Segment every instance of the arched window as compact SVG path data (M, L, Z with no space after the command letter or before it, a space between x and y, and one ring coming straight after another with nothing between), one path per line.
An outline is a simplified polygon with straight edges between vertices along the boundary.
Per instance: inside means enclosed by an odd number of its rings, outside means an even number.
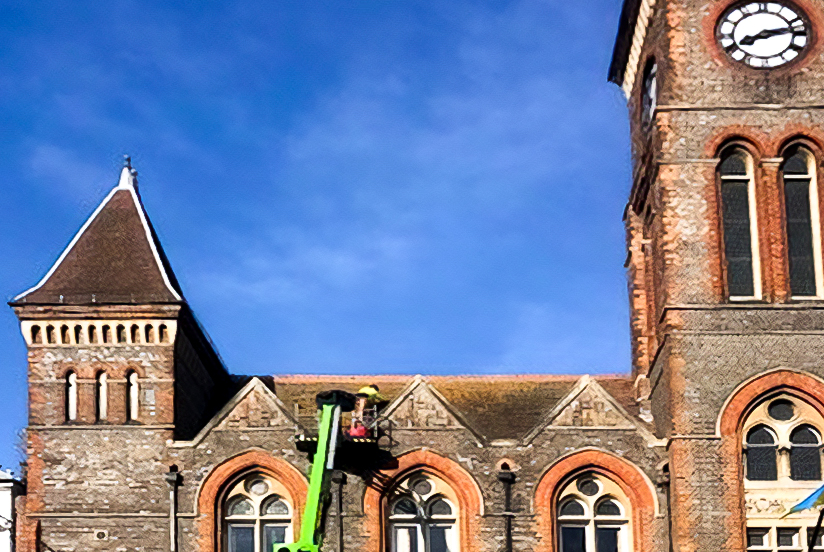
M42 336L40 326L34 324L31 328L31 339L33 344L38 344L42 343Z
M646 124L650 122L657 106L658 88L658 71L657 64L654 59L650 59L647 63L644 74L641 97L641 104L642 122Z
M149 324L145 326L145 343L154 343L155 339L154 329L153 325Z
M820 220L815 164L815 159L809 150L799 145L787 150L781 170L784 189L784 197L791 296L799 298L820 296L824 287L822 280Z
M134 343L139 343L140 341L140 330L138 325L134 324L131 327L131 342Z
M275 544L293 542L292 519L292 506L286 498L287 491L279 482L264 474L252 473L231 484L224 496L221 509L222 514L223 534L223 552L272 552Z
M730 299L757 299L761 297L761 283L754 180L752 158L747 151L740 147L731 147L723 153L719 167L722 224L727 291Z
M777 444L774 434L766 426L760 425L749 431L746 442L746 478L752 481L772 481L777 480Z
M108 344L112 342L111 329L109 325L104 325L102 328L102 341L104 344Z
M754 407L744 422L743 430L744 478L743 482L747 524L747 550L777 551L806 549L806 544L816 520L816 511L808 511L784 517L790 507L807 496L822 484L821 455L821 429L824 425L824 417L808 403L788 394L780 394L766 397Z
M116 327L116 331L117 343L125 343L127 342L126 335L126 330L124 326L123 325L119 325Z
M65 385L65 417L67 421L75 421L77 418L77 398L78 394L77 383L77 376L74 371L70 371L66 376Z
M628 509L629 501L619 486L609 479L599 474L587 472L575 477L564 486L558 496L557 511L557 528L558 548L560 552L630 552L632 548L631 527Z
M74 330L74 335L75 343L77 344L81 344L82 342L82 326L80 325L75 325Z
M56 343L55 330L55 329L52 325L48 325L46 328L46 335L47 343L52 344Z
M70 336L69 327L66 325L62 325L60 329L61 343L64 344L70 344Z
M88 343L92 344L97 343L97 330L96 326L92 325L88 325Z
M162 323L159 327L159 334L160 342L165 343L169 341L168 329L166 325Z
M793 430L790 436L790 479L798 481L821 481L821 439L819 433L809 425L803 425Z
M95 385L95 397L96 421L105 421L107 418L107 403L108 399L107 386L107 376L105 372L99 372L96 378Z
M398 486L394 500L389 503L389 531L392 552L458 552L459 546L457 500L451 488L443 481L429 474L416 473L406 479Z
M127 383L126 388L126 413L127 421L134 421L138 420L139 414L139 385L137 372L129 371L126 377Z

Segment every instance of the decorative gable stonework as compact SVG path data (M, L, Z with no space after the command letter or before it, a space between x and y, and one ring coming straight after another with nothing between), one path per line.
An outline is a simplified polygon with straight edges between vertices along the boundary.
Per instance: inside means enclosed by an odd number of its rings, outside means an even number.
M575 396L570 400L550 423L551 426L582 427L633 428L634 424L623 414L619 412L614 402L596 382L591 381Z
M255 428L287 428L292 429L296 426L285 413L270 391L261 384L253 386L215 428L215 430L225 430Z
M436 395L426 383L421 381L413 386L411 390L395 405L391 408L391 413L388 417L400 428L457 428L464 427L449 410L442 399Z

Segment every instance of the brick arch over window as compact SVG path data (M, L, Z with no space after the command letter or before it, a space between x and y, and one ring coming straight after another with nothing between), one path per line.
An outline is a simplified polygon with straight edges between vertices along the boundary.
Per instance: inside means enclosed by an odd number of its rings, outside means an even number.
M721 439L720 450L725 468L721 478L722 492L727 498L727 511L730 512L729 523L731 537L728 543L730 549L745 549L744 535L746 522L744 501L743 478L743 467L741 449L743 424L749 413L763 397L778 393L785 393L806 402L824 416L824 405L820 398L824 396L824 382L810 375L790 370L781 369L757 377L747 382L735 390L722 409L717 422L717 434Z
M557 495L564 483L576 474L586 471L594 472L600 474L616 483L630 500L634 552L651 552L653 548L653 525L657 507L657 499L650 480L634 465L625 460L606 452L598 450L583 450L564 457L553 464L543 475L536 489L533 509L536 516L537 530L542 539L535 548L536 552L556 552L558 539L556 532L556 511Z
M457 496L460 515L458 526L460 542L460 552L477 552L481 549L477 540L479 533L479 518L483 513L483 501L480 488L470 474L454 461L428 450L417 450L405 454L397 458L398 466L394 469L381 472L382 479L381 490L370 486L366 489L363 502L367 540L363 552L384 552L388 549L386 545L386 526L385 511L387 494L408 475L415 472L425 472L437 476L450 486Z
M202 552L216 552L220 549L218 525L220 520L216 519L218 504L225 487L242 474L257 470L270 475L284 485L291 495L286 497L292 506L294 534L299 534L300 516L303 510L308 487L307 480L296 468L284 460L274 457L264 451L250 451L228 459L213 469L202 484L198 493L196 526L198 550Z

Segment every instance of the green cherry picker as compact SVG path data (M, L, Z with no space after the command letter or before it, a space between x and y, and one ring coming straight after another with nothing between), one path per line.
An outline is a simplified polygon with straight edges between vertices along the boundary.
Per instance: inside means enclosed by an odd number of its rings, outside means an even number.
M317 443L311 468L309 486L302 519L299 538L295 543L274 545L272 552L319 552L323 536L323 516L330 494L330 475L335 463L336 450L341 432L340 427L341 413L354 411L357 397L344 391L335 390L318 393L316 401L321 413Z

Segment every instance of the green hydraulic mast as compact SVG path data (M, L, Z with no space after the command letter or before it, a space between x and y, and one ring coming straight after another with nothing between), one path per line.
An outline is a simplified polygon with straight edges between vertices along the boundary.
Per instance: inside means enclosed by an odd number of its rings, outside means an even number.
M329 498L329 475L334 466L334 461L340 429L341 412L353 411L355 404L355 396L343 391L335 390L318 394L316 401L321 410L318 438L310 474L309 488L304 509L300 531L300 537L295 543L274 545L272 552L319 552L323 536L322 517L323 511Z

